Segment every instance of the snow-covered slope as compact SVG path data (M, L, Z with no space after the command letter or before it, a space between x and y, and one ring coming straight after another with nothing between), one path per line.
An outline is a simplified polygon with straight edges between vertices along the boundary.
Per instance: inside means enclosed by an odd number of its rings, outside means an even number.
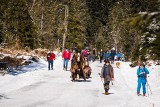
M23 70L29 72L23 72L18 75L10 75L0 76L0 107L159 107L160 105L160 66L153 66L149 67L150 74L148 78L150 87L152 91L152 96L149 90L149 96L147 97L137 96L136 93L137 80L136 73L136 68L130 68L128 62L121 62L120 70L113 65L115 73L115 80L112 82L115 84L110 86L110 95L104 95L103 84L99 76L103 63L99 63L99 61L91 62L90 65L92 69L92 77L85 82L82 80L78 82L71 82L70 75L70 71L63 71L63 61L61 57L58 57L54 63L54 70L48 71L47 65L46 61L42 60L38 63L34 63L28 67L24 67Z

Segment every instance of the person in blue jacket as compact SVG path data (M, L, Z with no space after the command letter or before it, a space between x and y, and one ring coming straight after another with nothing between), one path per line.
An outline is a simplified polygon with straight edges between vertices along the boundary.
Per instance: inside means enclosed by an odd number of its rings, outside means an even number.
M120 51L117 55L118 59L118 61L120 61L122 57L122 53Z
M146 92L146 86L147 78L147 74L149 74L149 71L148 70L143 63L140 63L139 68L137 70L138 81L137 90L137 95L140 95L141 84L142 86L143 92L143 96L145 96Z
M104 59L106 60L110 60L110 51L109 53L108 49L104 55Z
M111 60L111 64L114 64L114 58L116 54L116 50L112 49L110 54Z

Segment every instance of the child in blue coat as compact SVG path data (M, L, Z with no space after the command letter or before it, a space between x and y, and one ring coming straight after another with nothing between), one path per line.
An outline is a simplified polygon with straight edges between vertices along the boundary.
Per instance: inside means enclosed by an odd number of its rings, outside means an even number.
M137 90L137 95L140 95L141 84L142 85L143 91L143 96L145 96L146 92L146 86L147 78L147 74L149 74L149 71L148 70L142 62L139 66L139 68L137 70L138 81Z

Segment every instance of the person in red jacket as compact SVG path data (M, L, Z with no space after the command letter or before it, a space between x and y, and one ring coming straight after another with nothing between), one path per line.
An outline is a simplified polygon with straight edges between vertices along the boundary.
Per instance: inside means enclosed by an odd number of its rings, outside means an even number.
M48 66L48 70L50 70L50 67L53 71L53 62L55 59L55 53L54 55L53 50L51 50L47 55Z
M71 54L67 48L63 51L62 55L63 61L63 70L66 70L67 72L68 62L70 60Z

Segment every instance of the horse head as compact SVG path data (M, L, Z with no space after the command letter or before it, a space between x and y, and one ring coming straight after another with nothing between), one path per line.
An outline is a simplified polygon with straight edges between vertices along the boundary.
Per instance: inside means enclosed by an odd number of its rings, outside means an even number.
M75 60L78 62L82 61L81 60L81 54L79 53L78 52L75 56Z

